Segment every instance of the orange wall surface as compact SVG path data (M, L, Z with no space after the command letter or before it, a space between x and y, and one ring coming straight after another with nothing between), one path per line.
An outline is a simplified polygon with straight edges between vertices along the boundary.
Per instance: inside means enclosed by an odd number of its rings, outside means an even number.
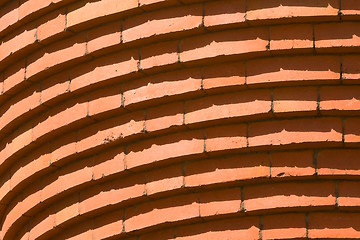
M360 239L360 0L0 0L0 240L64 239L93 240L104 239L151 240L320 239Z

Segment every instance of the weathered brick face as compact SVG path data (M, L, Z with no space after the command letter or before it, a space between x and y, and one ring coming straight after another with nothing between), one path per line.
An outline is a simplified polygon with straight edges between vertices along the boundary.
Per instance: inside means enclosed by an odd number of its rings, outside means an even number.
M360 239L360 2L355 0L52 0L0 0L0 240L70 239L88 240L109 239L143 240L248 239Z

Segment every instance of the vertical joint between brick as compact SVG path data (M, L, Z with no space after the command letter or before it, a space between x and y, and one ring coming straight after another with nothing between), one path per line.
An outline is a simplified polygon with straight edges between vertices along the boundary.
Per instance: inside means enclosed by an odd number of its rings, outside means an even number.
M202 3L202 19L201 26L205 29L206 29L205 26L205 3Z
M340 57L340 80L342 84L343 82L343 59L341 55Z
M147 133L146 125L147 119L147 109L145 109L144 112L144 119L143 132L146 133Z
M345 119L343 118L341 119L342 123L342 143L344 147L345 145Z
M319 116L321 112L320 111L321 94L321 88L320 85L317 89L317 112Z
M179 40L177 47L177 56L178 60L177 58L178 63L181 63L181 59L180 55L181 49L182 40Z
M185 115L186 113L186 101L183 101L183 125L186 125Z
M315 39L316 41L315 36L315 27L313 23L312 26L312 35L313 45L313 49L314 53L316 50Z
M338 181L335 181L335 206L338 207L339 207L338 199L339 197L338 185Z
M266 46L266 50L270 50L271 44L270 31L270 27L271 26L267 27L268 37L268 44Z
M309 213L306 213L305 219L306 231L306 238L310 237L309 236Z
M314 175L318 175L318 165L317 167L318 163L318 156L319 152L318 150L314 150L313 157L313 163L315 171Z
M247 88L248 84L247 86L248 82L247 84L248 79L246 78L248 78L247 67L247 62L245 59L244 64L244 69L245 81L245 85Z
M269 160L269 175L271 179L272 177L272 153L270 152L268 152Z
M240 209L243 213L244 212L246 211L244 203L244 186L241 186L241 198Z
M203 130L204 145L203 151L205 154L207 150L206 149L206 141L207 137L206 134L206 130Z
M246 123L246 142L248 148L249 146L249 123Z
M142 71L141 66L141 59L142 61L141 56L141 48L139 48L138 52L139 58L137 66L138 67L138 71Z
M123 44L123 20L121 20L120 23L120 43Z
M263 216L260 216L259 219L259 239L262 240L263 239L263 235L262 237L263 234L262 232L263 230Z

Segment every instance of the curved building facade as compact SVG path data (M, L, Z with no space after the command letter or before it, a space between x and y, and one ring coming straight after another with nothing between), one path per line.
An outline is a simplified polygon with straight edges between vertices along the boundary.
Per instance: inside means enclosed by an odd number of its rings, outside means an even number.
M0 240L65 239L80 240L117 239L132 240L259 239L360 239L360 4L357 0L47 0L0 0Z

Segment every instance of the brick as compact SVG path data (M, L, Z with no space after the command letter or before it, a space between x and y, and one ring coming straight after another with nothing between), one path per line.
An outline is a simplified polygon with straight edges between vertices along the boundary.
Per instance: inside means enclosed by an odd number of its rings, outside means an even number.
M280 209L288 209L287 211L292 208L313 207L335 207L335 184L331 182L312 182L310 183L285 183L261 185L245 187L244 190L244 206L247 212L264 210L266 211Z
M173 190L182 188L184 185L184 179L182 165L174 165L172 166L149 171L146 174L146 193L148 196L151 195L164 192L171 191Z
M181 42L180 53L180 61L184 63L199 60L205 61L205 59L226 56L234 56L242 54L247 54L266 51L268 43L268 34L266 28L253 28L249 29L243 29L226 31L219 33L213 33L187 38Z
M228 189L201 193L199 194L200 214L201 217L207 217L226 214L233 214L239 212L241 209L241 188L232 188Z
M339 194L337 201L339 206L342 207L355 207L353 206L359 207L360 205L360 193L356 190L359 189L360 184L358 181L350 182L351 181L347 182L343 181L345 182L339 182L338 187L338 196Z
M270 50L278 50L299 49L309 49L309 51L313 51L313 29L312 25L308 24L302 24L294 25L290 25L270 26Z
M186 165L185 176L185 186L189 187L206 185L220 183L224 183L241 180L246 180L260 178L270 177L270 161L268 155L264 154L253 154L251 155L240 155L231 157L202 160L189 163Z
M57 239L77 240L86 239L93 239L94 234L92 234L96 231L92 229L94 227L93 226L92 222L88 221L87 222L83 222L79 223L76 224L76 227L72 227L68 228L64 231L60 231L57 235Z
M297 17L311 17L330 16L337 17L339 9L339 1L335 0L320 0L308 2L299 2L295 0L278 0L274 2L270 2L265 0L253 0L248 3L247 8L247 12L246 19L251 21L256 20L262 20L284 18L288 18L292 20Z
M245 64L242 62L232 62L224 64L214 65L207 66L203 68L203 73L204 77L203 82L203 87L206 92L213 90L221 89L226 88L233 89L236 87L241 88L245 86Z
M89 94L89 116L93 117L93 118L97 119L100 117L96 116L96 115L107 112L113 110L119 110L122 106L122 91L121 86L118 85L112 86L104 88L99 89Z
M342 126L341 119L337 118L320 118L318 119L285 120L276 121L252 123L249 126L249 135L248 139L250 147L261 146L278 146L291 144L295 144L299 145L307 143L319 143L321 142L334 145L342 145Z
M311 176L315 174L315 167L313 161L313 151L296 151L294 152L275 152L271 154L271 177L286 177L307 176Z
M70 89L72 91L77 91L89 86L108 82L112 79L125 77L127 75L137 72L138 68L138 51L132 50L127 50L100 58L94 60L78 66L70 70L70 76L71 80Z
M341 3L341 12L343 15L343 16L345 19L353 17L356 18L360 13L360 8L357 1L355 0L342 0Z
M169 161L172 159L181 158L185 159L195 155L201 155L204 151L204 141L202 132L198 131L193 132L183 132L147 140L131 145L127 148L127 153L125 158L127 169L131 169L137 167L142 167L148 164L152 164L161 162L165 161Z
M55 214L53 213L53 209L49 208L43 211L32 220L31 219L30 227L29 240L33 240L36 239L44 234L48 231L52 230L55 226Z
M356 86L338 86L334 87L330 86L328 87L322 87L320 91L320 110L326 111L333 110L338 111L342 111L345 113L351 111L356 111L360 110L360 87ZM339 112L337 113L343 113Z
M39 207L45 207L42 205L41 196L41 186L38 181L37 184L35 184L28 186L22 191L21 195L22 201L19 207L23 216L31 216L35 215L33 208L36 206Z
M148 233L141 235L140 235L138 240L150 240L154 239L161 240L173 240L176 238L176 234L174 229L172 228L168 229L163 229L159 231Z
M69 72L67 71L63 71L59 73L51 76L42 81L41 82L41 103L46 105L48 106L52 105L51 102L58 101L64 94L69 93L70 84L69 77Z
M360 66L359 62L360 60L360 56L358 55L347 55L342 57L342 68L343 72L342 77L344 82L347 83L354 84L360 77Z
M240 1L233 0L225 2L219 1L205 3L205 7L204 22L205 27L212 27L220 25L230 24L243 23L245 22L245 1L243 0Z
M293 87L291 88L278 88L274 89L273 96L273 110L275 114L286 113L290 114L296 112L313 112L309 114L316 115L317 107L318 91L316 87ZM302 117L306 113L301 113Z
M284 83L295 81L299 84L299 81L340 80L340 61L338 57L334 56L299 56L295 57L285 57L269 58L253 60L247 62L247 84L252 85L252 84L277 83L286 84ZM260 69L259 66L263 66Z
M198 28L202 25L202 5L192 5L181 7L171 8L143 14L125 19L123 26L123 42L125 43L137 40L165 34L181 32Z
M97 155L93 157L94 161L93 172L93 179L96 180L114 174L124 171L125 166L124 161L124 148L122 147L115 147L108 150L102 151Z
M55 221L56 227L60 226L67 221L69 221L79 215L79 206L78 199L79 197L77 193L72 195L65 198L62 198L61 201L56 203L55 208L56 212L55 217Z
M257 217L241 217L243 218L228 219L208 222L188 225L178 227L177 232L177 239L182 240L193 240L200 239L207 240L218 239L222 239L225 235L228 240L242 239L246 240L257 239L259 238L259 221Z
M1 7L0 14L0 33L4 30L18 21L19 17L19 13L18 9L19 5L18 1L11 1L7 4Z
M123 231L123 210L118 210L95 218L94 221L93 238L91 239L97 240L104 239L110 237L116 236L122 233Z
M32 15L38 15L39 11L49 7L53 4L55 5L56 4L60 2L65 2L65 0L45 0L41 1L37 0L29 0L31 1L24 0L20 0L19 15L19 20L21 20ZM67 2L73 1L71 0L67 0Z
M139 6L143 9L147 11L149 10L156 9L160 9L172 6L175 6L180 4L178 0L139 0Z
M29 122L25 124L16 129L12 135L12 140L10 145L13 154L17 153L20 150L27 147L32 141L33 140L32 127L31 129L32 124L33 123Z
M185 124L193 124L215 120L237 118L243 117L244 118L249 118L256 115L267 114L271 111L271 94L270 90L257 90L251 91L238 92L227 94L210 96L188 101L185 104Z
M2 226L2 230L5 234L6 233L11 231L7 231L12 227L12 224L20 218L22 214L21 203L21 197L19 196L17 196L14 200L9 206L5 213L7 213L6 214L3 220Z
M198 69L192 69L188 70L183 70L159 74L133 81L128 82L124 84L124 100L125 108L131 108L130 104L131 105L140 104L146 101L160 101L160 99L173 98L179 97L182 95L186 94L191 96L194 92L198 92L201 88L201 71Z
M68 11L67 18L67 27L72 29L78 25L84 24L92 20L95 20L102 17L107 17L130 10L138 8L138 0L125 0L121 2L121 3L115 0L106 0L104 1L98 1L94 2L80 1L70 6Z
M132 113L112 118L106 120L89 126L85 128L79 130L78 135L78 139L76 147L78 153L83 152L99 146L107 144L118 141L123 141L123 139L143 132L144 128L144 112L142 111Z
M130 207L126 209L125 228L125 232L130 232L144 228L161 224L173 222L190 219L194 218L199 217L199 206L195 195L183 195L174 197L162 199L137 205Z
M114 46L119 45L121 40L121 23L119 22L114 22L116 23L112 23L95 28L91 30L89 30L88 35L88 43L87 47L88 53L93 54L97 51L101 50L105 50L107 48Z
M170 41L166 42L163 42L150 45L141 48L141 55L140 66L141 70L149 70L154 68L163 67L169 67L169 65L172 65L178 63L178 52L177 54L178 46L178 41Z
M29 84L29 82L25 82L25 60L20 60L20 61L13 64L6 68L4 72L4 83L3 90L5 94L11 93L15 89L20 87L18 86L22 86L24 87Z
M210 128L205 130L206 132L206 138L205 142L206 152L211 152L231 150L246 148L247 146L247 141L246 136L247 132L247 128L245 124L239 125L232 125L216 127Z
M319 175L347 175L351 176L352 175L357 176L360 172L359 168L360 162L360 150L354 149L335 149L333 150L323 150L318 153L317 162L317 166L318 170L317 171Z
M37 40L44 44L48 44L51 40L52 42L58 39L63 38L70 35L70 33L66 31L66 10L64 9L60 9L46 15L42 17L37 21L39 21L37 31Z
M45 71L50 71L50 69L58 65L60 65L70 61L74 61L74 60L83 56L86 54L86 36L83 34L81 34L64 40L55 44L49 45L43 48L39 51L29 56L28 61L26 72L26 78L31 78L35 75L41 73Z
M340 213L311 213L309 217L308 237L311 238L332 238L330 239L360 238L359 224L360 222L360 215L357 213Z
M55 162L59 161L63 159L67 157L76 153L76 144L77 136L76 132L71 132L71 133L64 135L54 139L52 139L51 144L51 151L52 149L51 156L51 164L53 165L57 165L60 164Z
M91 211L98 210L105 207L121 203L139 197L144 196L145 192L145 178L144 174L139 174L135 175L127 176L121 179L117 179L113 181L110 181L100 185L95 185L80 192L80 201L79 206L80 214L91 213Z
M11 177L10 173L6 173L1 176L0 194L0 201L2 201L6 195L10 192L11 188Z
M183 125L184 113L184 106L183 102L174 102L176 103L171 103L147 109L146 114L146 131L149 132L172 129L172 127L179 126Z
M305 214L288 214L263 216L263 226L262 235L263 239L283 239L302 238L306 238L306 219Z
M346 119L344 124L345 124L344 138L345 144L350 144L359 143L360 141L360 130L359 126L360 118L350 118Z

